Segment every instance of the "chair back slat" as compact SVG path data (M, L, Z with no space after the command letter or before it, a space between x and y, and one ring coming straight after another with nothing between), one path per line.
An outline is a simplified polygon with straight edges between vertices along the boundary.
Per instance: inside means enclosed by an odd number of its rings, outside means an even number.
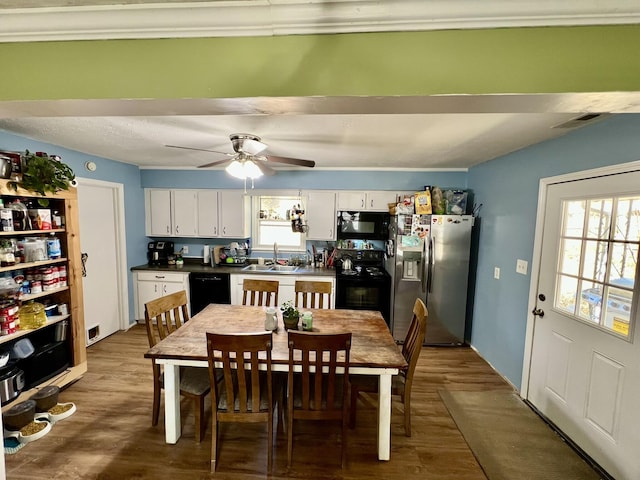
M145 321L149 343L151 348L157 343L182 326L189 320L189 316L187 306L188 301L186 291L184 290L165 296L155 299L145 304Z
M294 393L292 389L295 383L299 382L301 386L301 410L341 410L344 405L337 392L345 393L348 389L348 370L351 339L351 333L331 334L326 335L307 332L301 332L289 331L289 360L290 394ZM301 365L302 369L301 375L292 375L296 365ZM345 373L340 377L337 372L338 367L345 367ZM343 383L342 388L337 390L339 378ZM300 360L296 360L296 352L299 352Z
M342 425L342 467L346 465L346 430L349 413L348 395L349 389L349 364L352 333L322 334L310 332L301 332L288 330L289 358L288 387L288 431L287 452L288 466L291 466L293 446L293 423L294 419L317 420L340 420ZM344 367L344 373L339 375L337 371L338 367Z
M248 279L244 279L243 284L243 305L262 306L278 306L278 297L279 281Z
M404 372L405 377L412 378L426 333L426 321L428 313L424 302L420 299L416 299L413 310L413 317L402 348L402 353L408 365L407 369Z
M218 422L235 422L246 423L263 422L267 424L268 434L268 456L267 466L269 473L272 468L273 444L272 426L274 405L273 400L272 367L272 332L245 334L218 334L206 332L207 354L212 397L212 424L211 473L216 470L218 450ZM218 366L221 362L223 379L219 381Z
M299 280L295 282L295 306L305 308L331 308L331 298L332 286L331 282L311 281L301 281Z
M271 333L249 334L214 334L207 331L207 343L210 371L215 372L215 363L221 361L224 380L224 392L215 384L212 400L216 406L220 405L220 396L225 395L226 413L257 413L262 412L260 399L265 397L263 389L267 389L267 395L269 406L272 398L271 375L271 354L272 342ZM260 380L260 364L266 364L265 381L263 385ZM260 359L260 352L264 353L264 358Z

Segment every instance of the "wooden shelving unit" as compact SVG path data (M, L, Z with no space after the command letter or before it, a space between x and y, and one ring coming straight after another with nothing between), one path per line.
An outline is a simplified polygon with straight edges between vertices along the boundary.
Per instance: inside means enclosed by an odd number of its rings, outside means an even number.
M46 198L63 212L66 220L64 228L49 230L36 230L5 232L0 232L0 238L15 237L21 238L55 234L61 241L63 258L27 263L20 263L12 266L0 267L0 273L52 265L67 265L67 286L32 294L23 295L19 298L21 302L49 297L54 297L56 302L68 304L68 314L48 317L46 324L38 329L28 330L19 330L13 334L0 337L0 346L4 346L19 338L27 337L42 329L47 328L61 321L68 320L70 325L67 340L71 361L70 367L54 377L47 380L45 384L63 387L77 380L87 371L87 363L82 283L82 268L80 248L77 191L73 186L67 191L61 191L54 195L42 196L22 189L14 190L8 187L7 180L0 180L0 196L4 199L6 204L14 198ZM17 398L3 406L1 410L6 410L13 405L30 397L39 388L37 384L34 388L22 392Z

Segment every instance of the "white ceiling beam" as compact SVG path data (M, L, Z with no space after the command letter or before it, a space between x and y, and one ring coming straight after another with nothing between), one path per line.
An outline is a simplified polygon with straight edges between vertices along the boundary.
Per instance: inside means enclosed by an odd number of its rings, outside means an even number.
M636 0L609 0L605 2L597 0L404 0L384 1L362 0L242 0L211 2L144 3L112 5L88 5L86 0L83 6L51 6L44 8L0 8L0 42L54 41L67 40L161 38L262 36L359 32L416 31L452 29L631 24L640 24L640 3ZM54 0L43 4L55 5L60 3ZM21 4L17 1L3 4Z

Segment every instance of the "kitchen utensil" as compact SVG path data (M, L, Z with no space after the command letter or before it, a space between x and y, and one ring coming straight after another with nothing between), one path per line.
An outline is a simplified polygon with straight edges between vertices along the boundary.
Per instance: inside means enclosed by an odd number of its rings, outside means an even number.
M16 341L11 349L10 354L11 359L23 359L28 357L34 353L35 349L31 342L28 338L24 338Z
M3 351L1 352L0 353L0 367L4 367L7 363L9 359L10 355L11 354L7 351Z
M0 178L7 179L11 177L12 171L12 165L9 157L4 156L0 156Z
M352 259L350 256L346 255L342 258L342 269L347 271L351 271L353 268L353 264Z

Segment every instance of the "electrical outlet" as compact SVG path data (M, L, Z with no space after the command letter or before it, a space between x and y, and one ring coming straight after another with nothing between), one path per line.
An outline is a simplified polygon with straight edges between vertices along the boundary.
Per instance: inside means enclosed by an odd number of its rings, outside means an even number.
M498 267L494 267L494 279L499 279L500 277L500 268Z
M182 247L182 250L184 254L188 254L189 252L189 247L185 245L185 246Z
M526 275L527 273L528 266L528 262L524 260L520 259L517 260L516 268L516 272L520 274Z

